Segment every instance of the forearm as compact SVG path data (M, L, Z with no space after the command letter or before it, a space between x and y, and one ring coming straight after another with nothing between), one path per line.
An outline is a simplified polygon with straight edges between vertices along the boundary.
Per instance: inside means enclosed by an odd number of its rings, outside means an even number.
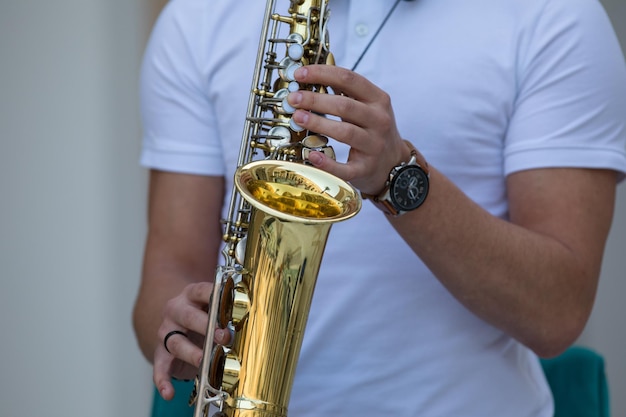
M541 355L548 356L555 354L573 342L582 330L593 305L604 242L610 221L611 210L605 209L599 213L598 226L591 227L587 237L599 243L588 247L576 246L581 237L573 237L540 225L521 225L494 217L473 202L440 173L434 170L431 179L431 191L425 204L415 211L391 220L394 227L449 291L472 312L524 343ZM580 254L585 249L592 253Z
M550 356L549 346L556 345L555 350L570 342L578 333L592 303L596 285L588 284L577 265L575 257L559 243L483 213L457 213L451 208L444 217L453 220L445 221L446 230L420 229L419 237L407 236L401 221L394 222L398 231L444 286L463 304L475 314L542 354ZM565 337L564 341L544 339L547 337ZM469 217L480 220L472 224L466 223Z
M148 360L152 362L155 349L162 341L156 334L163 319L164 308L167 302L182 293L184 288L193 282L213 281L222 232L220 222L220 212L223 193L223 179L219 177L208 177L155 171L151 171L150 180L149 211L148 215L149 231L146 242L141 283L133 314L133 323L140 348Z
M163 310L167 302L181 293L186 286L195 282L210 281L214 279L215 261L213 256L205 256L201 262L195 262L176 256L176 253L165 249L157 240L149 237L146 247L142 276L142 285L138 294L133 313L133 323L139 346L145 357L152 363L155 348L163 341L156 335L163 318Z

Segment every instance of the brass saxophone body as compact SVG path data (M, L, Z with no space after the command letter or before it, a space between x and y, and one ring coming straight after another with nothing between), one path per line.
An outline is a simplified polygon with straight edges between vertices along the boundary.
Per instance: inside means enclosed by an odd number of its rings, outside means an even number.
M299 66L315 63L334 64L328 48L328 0L291 0L286 14L276 13L275 0L267 0L262 30L228 216L224 221L224 264L217 268L213 295L209 307L209 321L203 359L190 402L195 408L194 417L207 417L211 403L218 409L215 416L244 417L286 416L291 390L317 276L331 224L353 217L361 208L361 198L354 188L342 180L307 164L308 153L315 149L335 157L326 137L302 129L291 121L292 110L285 99L291 90L304 89L326 93L325 86L299 85L293 78L293 73ZM228 328L234 333L230 346L214 345L212 338L216 327Z

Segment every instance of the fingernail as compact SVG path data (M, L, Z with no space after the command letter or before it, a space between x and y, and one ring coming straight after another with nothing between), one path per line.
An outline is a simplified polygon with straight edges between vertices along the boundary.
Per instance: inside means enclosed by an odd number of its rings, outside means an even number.
M308 122L309 118L309 113L305 111L296 111L293 116L293 119L299 124L304 124Z
M289 94L289 98L288 99L289 103L293 105L297 105L301 103L302 99L302 94L299 92L294 92Z
M321 163L323 158L322 157L319 153L312 152L314 153L310 153L308 158L311 163L315 165L317 165Z
M301 80L305 78L308 74L308 69L305 67L300 67L294 72L294 76L296 79L297 80Z

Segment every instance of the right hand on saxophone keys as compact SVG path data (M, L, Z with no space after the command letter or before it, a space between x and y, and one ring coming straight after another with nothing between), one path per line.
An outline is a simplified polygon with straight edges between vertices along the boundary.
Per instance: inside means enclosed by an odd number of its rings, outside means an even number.
M213 284L206 282L188 284L180 294L166 303L163 314L163 319L158 331L158 337L164 342L158 345L154 354L153 380L161 396L168 401L174 397L174 389L170 379L189 380L196 377L203 355L202 348L206 334L208 317L207 312L208 305L213 289ZM214 342L225 346L230 342L231 334L229 330L217 328L214 335Z

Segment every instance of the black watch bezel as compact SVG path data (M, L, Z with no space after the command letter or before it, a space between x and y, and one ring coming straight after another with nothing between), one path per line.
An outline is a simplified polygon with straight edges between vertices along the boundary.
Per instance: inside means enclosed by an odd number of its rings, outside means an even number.
M419 165L413 164L409 164L398 168L397 172L393 176L389 185L388 197L391 204L397 211L402 212L414 210L421 206L424 202L428 194L429 188L429 176ZM417 182L417 195L413 198L408 198L408 184L403 181L406 179L411 179L415 178Z

